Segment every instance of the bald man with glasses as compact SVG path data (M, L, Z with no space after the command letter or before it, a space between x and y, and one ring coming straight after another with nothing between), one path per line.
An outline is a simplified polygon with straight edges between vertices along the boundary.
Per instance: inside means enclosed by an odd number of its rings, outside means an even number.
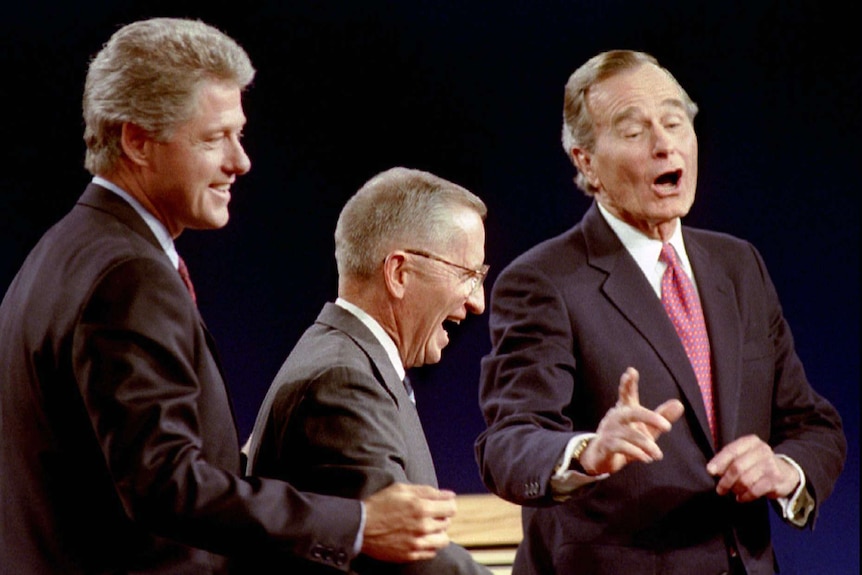
M485 310L483 283L489 268L483 263L486 207L482 200L464 188L427 172L395 167L372 178L344 205L335 230L335 253L339 274L338 299L325 305L314 324L302 336L282 366L264 400L248 445L248 472L256 475L288 480L298 489L347 497L366 497L395 482L437 485L437 477L405 371L412 367L439 362L444 348L449 342L447 327ZM351 566L358 574L488 574L464 549L451 543L430 560L407 563L388 563L361 556ZM259 565L250 566L249 572L265 573L272 562L261 556ZM315 573L308 564L301 573ZM287 572L283 563L277 564L280 573Z

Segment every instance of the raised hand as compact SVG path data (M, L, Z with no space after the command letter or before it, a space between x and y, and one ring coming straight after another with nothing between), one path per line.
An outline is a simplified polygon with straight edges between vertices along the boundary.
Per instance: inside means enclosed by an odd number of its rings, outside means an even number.
M607 412L599 424L596 437L592 439L579 460L581 465L587 473L594 475L605 473L615 473L633 461L651 462L661 460L663 455L656 441L659 436L670 431L672 424L680 418L684 411L682 403L675 399L664 402L654 410L650 410L640 404L638 390L639 372L630 366L620 377L619 398L616 405Z

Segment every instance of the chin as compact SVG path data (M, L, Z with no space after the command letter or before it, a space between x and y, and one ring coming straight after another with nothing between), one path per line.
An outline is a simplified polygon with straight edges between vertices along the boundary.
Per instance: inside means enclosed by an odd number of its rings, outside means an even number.
M225 212L223 213L213 214L202 222L200 229L219 229L226 226L229 221L229 213Z
M442 356L442 349L435 349L433 350L428 350L425 355L423 364L436 364L441 360Z

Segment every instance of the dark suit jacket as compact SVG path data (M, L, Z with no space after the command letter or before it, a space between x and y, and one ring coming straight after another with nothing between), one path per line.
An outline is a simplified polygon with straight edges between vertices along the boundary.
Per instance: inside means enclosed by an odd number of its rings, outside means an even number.
M213 343L181 279L143 220L124 200L97 185L90 185L70 213L42 237L13 281L0 307L0 505L0 571L17 575L31 573L220 573L226 571L227 555L258 550L320 557L345 568L359 527L359 502L301 494L283 482L242 479L237 433L229 399Z
M349 497L364 498L395 482L437 485L436 474L418 414L384 349L367 327L351 313L333 304L326 304L313 325L303 334L277 375L263 403L254 428L249 455L249 470L257 475L285 479L300 489ZM354 565L355 572L369 574L411 574L444 575L489 573L473 561L464 549L453 544L443 550L432 560L398 565L379 563L362 556ZM290 573L310 573L319 571L291 569Z
M714 493L716 482L704 468L715 453L697 383L682 345L660 302L640 269L593 204L578 226L522 254L501 273L492 290L490 323L493 349L483 361L480 401L488 427L477 440L477 458L485 483L493 492L524 506L525 539L517 555L515 573L648 574L712 575L727 570L727 541L737 547L750 574L774 572L766 499L742 505ZM753 433L800 464L818 503L829 495L842 468L846 445L837 411L809 386L763 260L750 244L722 234L683 227L684 240L699 289L712 348L716 406L722 444ZM679 398L685 406L685 415L659 443L665 459L651 464L632 464L606 479L579 489L564 504L553 501L548 481L573 431L594 431L603 415L617 402L619 378L628 365L640 370L640 402L651 409L669 398Z

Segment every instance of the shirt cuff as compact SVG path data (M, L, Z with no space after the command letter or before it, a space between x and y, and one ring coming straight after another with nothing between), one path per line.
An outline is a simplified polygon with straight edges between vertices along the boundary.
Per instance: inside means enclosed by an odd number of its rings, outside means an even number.
M787 456L782 454L777 454L777 456L788 463L796 470L799 475L800 481L795 491L788 497L780 497L776 499L778 504L781 509L783 519L788 522L797 527L803 527L807 524L809 517L815 506L815 500L806 487L806 480L804 472L801 468L794 460Z
M363 542L363 538L364 530L366 522L366 508L364 502L360 501L360 507L361 511L359 529L356 538L353 551L354 551L353 557L358 556L361 551Z
M550 485L553 497L557 501L564 501L569 498L572 492L581 487L609 477L609 473L593 476L570 469L573 453L580 440L596 438L596 433L580 433L573 436L569 441L550 479Z

